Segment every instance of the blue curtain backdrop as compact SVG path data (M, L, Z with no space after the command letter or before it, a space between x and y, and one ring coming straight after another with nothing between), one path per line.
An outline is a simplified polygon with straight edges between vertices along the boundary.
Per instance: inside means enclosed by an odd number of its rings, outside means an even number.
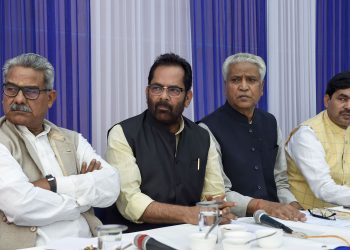
M316 76L317 112L324 110L323 96L324 96L327 84L330 78L342 71L350 71L350 1L346 0L317 0L316 38Z
M90 0L56 0L46 1L24 0L0 0L0 64L3 65L6 59L13 57L22 53L34 52L42 55L48 58L55 68L56 72L55 81L55 89L57 90L58 96L56 103L50 110L48 115L48 119L60 126L75 130L80 132L89 140L91 140L91 67L90 44Z
M192 51L194 90L194 107L195 119L198 120L214 110L225 102L224 91L224 84L221 72L221 68L224 61L227 56L240 52L247 52L259 55L266 61L267 56L266 4L265 0L191 0ZM267 79L265 79L264 95L261 99L259 105L260 108L267 110Z

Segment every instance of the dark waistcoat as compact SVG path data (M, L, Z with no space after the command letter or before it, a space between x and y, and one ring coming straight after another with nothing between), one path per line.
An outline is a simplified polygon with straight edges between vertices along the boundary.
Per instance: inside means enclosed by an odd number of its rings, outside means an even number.
M222 154L222 159L224 171L232 183L232 190L251 197L264 199L272 201L278 201L275 179L274 178L274 167L278 150L277 139L277 124L275 118L272 114L263 111L256 108L254 112L252 123L250 124L245 116L234 109L227 102L214 112L206 117L201 121L207 125L220 145Z
M169 132L166 126L156 121L147 110L141 114L126 120L120 123L126 138L133 152L141 174L141 192L149 196L155 201L172 204L191 206L195 205L200 199L203 188L208 152L210 144L210 138L208 132L191 121L184 117L184 128L180 135L178 145L176 151L176 140L175 135ZM142 230L162 226L164 225L137 224L128 222L128 226L132 229L129 231Z

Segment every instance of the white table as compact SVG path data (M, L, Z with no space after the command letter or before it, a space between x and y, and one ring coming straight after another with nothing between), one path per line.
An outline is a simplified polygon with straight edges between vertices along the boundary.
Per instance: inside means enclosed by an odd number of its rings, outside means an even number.
M189 236L191 233L198 232L198 227L193 225L183 224L184 225L179 225L155 229L141 232L124 234L123 239L124 245L130 242L133 242L135 236L140 233L146 233L157 240L177 249L185 250L189 250ZM346 245L337 239L328 238L316 239L299 239L291 237L286 234L285 233L282 247L280 249L286 250L305 249L311 250L314 249L332 249L337 246ZM284 224L292 228L293 230L303 232L309 235L319 235L336 234L350 241L350 227L323 226L299 222L283 221ZM82 249L89 244L96 244L96 239L86 239L72 238L70 239L63 239L53 244L48 245L49 249L72 250ZM233 222L234 223L244 225L248 230L253 232L264 227L264 226L255 224L252 217L247 217L245 218L241 218ZM26 250L43 250L48 248L44 247L34 247ZM252 245L252 249L261 250L256 243ZM223 248L220 242L216 247L215 250L219 250ZM128 250L136 250L136 246L128 247Z

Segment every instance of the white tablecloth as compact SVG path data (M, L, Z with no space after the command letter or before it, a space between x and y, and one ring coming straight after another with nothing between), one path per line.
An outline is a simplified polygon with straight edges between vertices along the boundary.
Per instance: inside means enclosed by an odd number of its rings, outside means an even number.
M189 250L189 237L191 233L198 232L198 227L193 225L183 224L184 225L179 225L155 229L141 232L124 234L123 237L123 245L133 242L134 236L140 233L145 233L159 241L180 250ZM315 249L332 249L338 246L345 245L343 242L332 238L310 239L298 239L285 234L282 247L278 249L289 250L299 250L306 249L310 250ZM340 236L350 241L350 227L323 226L312 224L299 222L283 221L284 224L292 228L293 230L303 232L309 235L326 235L331 234ZM42 250L46 249L73 250L81 249L90 244L96 244L96 239L86 239L68 238L51 243L46 247L42 247L30 248L30 250ZM244 225L249 231L253 232L266 226L264 226L255 224L253 218L249 217L245 218L241 218L231 223ZM254 242L251 249L262 250ZM220 242L216 246L215 250L221 250L222 246ZM136 246L128 247L128 250L136 250Z

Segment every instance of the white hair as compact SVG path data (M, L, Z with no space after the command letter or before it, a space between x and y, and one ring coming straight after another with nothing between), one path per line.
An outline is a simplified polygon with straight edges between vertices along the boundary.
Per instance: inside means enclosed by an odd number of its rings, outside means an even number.
M54 79L54 69L51 63L44 57L40 55L32 53L28 53L26 54L22 54L15 57L7 60L4 65L3 68L3 82L5 82L8 72L12 67L20 66L22 67L31 68L37 71L39 71L43 72L44 76L45 88L48 89L53 89Z
M229 66L233 64L244 62L248 62L254 64L258 67L260 78L260 80L263 80L265 76L266 72L266 65L263 59L260 57L256 55L248 53L237 53L226 58L226 59L223 64L222 68L222 72L224 80L225 81L227 81L227 75L229 70Z

